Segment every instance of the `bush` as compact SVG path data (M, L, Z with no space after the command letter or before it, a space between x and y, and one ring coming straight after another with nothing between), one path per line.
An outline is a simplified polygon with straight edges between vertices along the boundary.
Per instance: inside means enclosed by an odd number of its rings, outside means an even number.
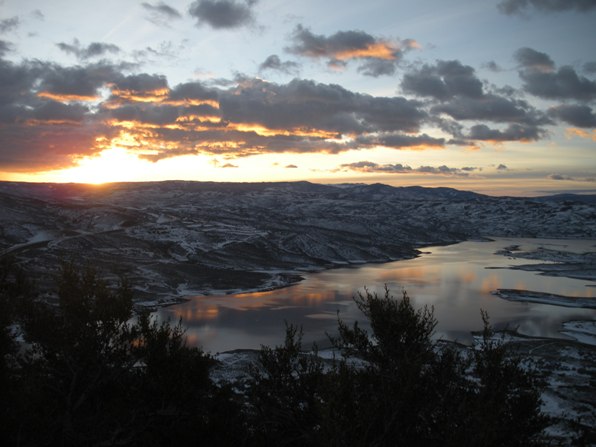
M124 282L117 290L110 290L93 269L78 270L73 264L65 264L58 282L58 301L56 306L32 296L25 299L15 317L21 324L26 344L11 366L10 384L15 390L11 408L11 423L2 439L12 445L160 445L195 445L199 443L217 444L218 439L237 441L239 431L225 426L232 419L241 420L238 403L226 387L216 388L208 376L213 360L200 349L188 346L181 325L157 324L144 314L132 321L132 294Z
M453 345L439 344L432 338L436 324L432 308L414 309L406 292L399 300L392 297L387 289L382 297L367 292L355 298L356 303L370 323L371 333L361 328L357 322L350 326L338 320L339 335L330 341L343 356L325 371L318 358L301 353L299 332L293 327L288 330L285 344L274 349L264 348L258 361L265 375L258 375L253 384L254 403L259 410L258 419L269 422L276 430L260 430L261 444L278 445L284 441L285 445L379 446L397 445L460 446L473 445L494 446L531 445L537 442L547 420L540 414L539 384L507 352L504 346L492 341L490 326L485 318L485 337L480 349L472 357L461 354ZM298 434L284 437L284 432Z

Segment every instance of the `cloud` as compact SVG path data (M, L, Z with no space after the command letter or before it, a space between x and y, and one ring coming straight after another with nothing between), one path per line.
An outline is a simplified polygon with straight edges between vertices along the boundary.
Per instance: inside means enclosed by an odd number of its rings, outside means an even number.
M258 124L270 129L300 129L324 132L338 136L342 134L359 134L375 132L417 132L427 116L421 108L421 103L401 97L376 97L352 92L338 85L332 84L323 84L307 80L295 79L286 84L277 84L255 79L246 79L220 97L220 104L224 119L232 122L251 123Z
M529 48L521 48L514 55L519 65L519 76L524 82L524 90L529 93L535 96L547 99L572 99L582 101L590 101L596 98L596 82L580 75L570 66L563 66L556 70L554 63L550 57L544 53L539 52Z
M221 168L238 168L238 166L231 163L226 163L223 165L221 165Z
M592 74L596 73L596 61L592 61L584 64L583 69L586 73Z
M416 135L409 135L397 132L388 132L379 134L360 136L354 142L359 146L369 147L380 146L398 149L407 148L436 148L443 147L445 143L445 139L431 137L426 134Z
M192 3L189 8L189 14L197 20L197 26L206 24L215 29L231 29L253 24L255 21L252 9L257 0L249 0L244 3L238 2L234 0L197 0Z
M559 174L552 174L547 178L550 178L552 180L575 180L572 177Z
M56 100L67 101L77 100L82 101L93 101L99 99L99 89L108 83L113 82L122 76L116 67L112 65L103 63L92 64L85 66L64 67L59 65L39 62L31 65L29 73L35 75L39 80L39 86L36 93L37 96Z
M429 97L440 100L446 100L457 96L461 96L471 98L477 98L483 96L483 91L482 82L476 77L474 68L466 66L455 60L450 61L439 61L433 66L424 64L420 69L411 71L405 74L402 80L401 87L405 92L419 96Z
M437 167L429 166L419 166L417 169L400 163L396 164L380 164L368 161L361 161L352 163L340 165L339 170L348 170L360 172L371 173L409 174L422 174L443 175L467 177L470 171L479 170L481 169L474 167L458 168L453 168L443 165Z
M591 177L581 178L577 178L566 175L559 174L555 173L548 175L548 178L552 180L565 181L587 182L596 182L596 178ZM593 192L593 190L589 192Z
M0 57L2 57L7 53L13 51L14 46L9 42L2 40L0 40Z
M140 4L148 13L147 19L151 22L159 26L167 26L170 21L183 18L180 12L174 8L161 1L154 5L150 3L144 2Z
M311 32L308 28L298 25L294 31L292 37L293 44L287 47L285 51L305 57L316 59L326 59L329 66L342 69L350 60L358 60L361 64L357 70L365 75L375 77L394 74L398 63L400 62L405 52L418 47L417 43L412 39L400 40L393 40L377 38L363 31L340 31L330 36L318 35Z
M562 105L551 108L548 114L573 126L584 128L596 128L596 115L590 107L583 105Z
M484 67L493 72L498 73L503 71L502 67L498 65L495 61L490 61L486 63L485 62Z
M487 91L483 82L477 77L473 68L456 60L444 61L439 60L433 65L426 64L419 68L411 70L403 76L401 86L403 92L428 99L429 111L433 121L444 131L454 136L458 140L451 140L449 144L474 144L471 140L494 141L502 141L517 140L524 141L537 140L546 134L542 126L554 123L551 118L536 109L524 100L515 98L515 92L508 89L500 91ZM505 130L491 129L485 124L474 124L466 135L463 121L477 122L482 121L510 124Z
M565 133L567 138L572 138L576 137L586 139L590 139L594 141L596 141L596 129L593 129L591 133L583 129L575 128L568 128Z
M491 128L484 124L478 124L471 127L469 134L466 137L471 140L490 141L494 142L515 141L535 141L544 137L545 132L537 127L533 126L525 126L517 124L512 124L503 130Z
M91 58L100 57L110 53L120 53L120 48L116 45L107 43L93 42L86 47L82 47L78 39L74 39L72 44L68 44L63 42L56 44L61 50L67 53L75 55L80 60L84 61Z
M12 31L17 28L20 23L20 19L16 16L14 17L9 18L1 20L0 21L0 34L5 33Z
M31 12L31 16L36 19L42 21L46 20L44 14L38 9L36 9Z
M523 69L534 72L549 73L555 71L555 62L545 53L539 52L527 47L518 49L515 53L514 57Z
M522 124L528 126L535 126L546 124L551 124L550 119L542 113L533 108L530 104L523 100L518 100L504 97L493 94L487 94L480 98L476 98L458 97L446 103L436 105L431 108L432 114L445 114L450 116L456 120L479 120L496 122L501 123L511 123Z
M507 166L503 164L499 164L496 168L498 170L508 170L508 167Z
M527 15L528 10L546 13L561 12L566 11L585 12L596 9L596 3L592 0L501 0L496 7L503 13L509 15Z
M285 74L294 75L298 74L299 70L299 65L295 62L290 61L286 61L282 62L278 56L274 54L269 56L264 62L259 65L259 71L271 70L278 71Z
M0 59L0 123L3 127L0 144L4 153L0 157L0 167L15 169L66 166L78 157L97 153L106 148L117 146L124 147L150 160L200 153L222 156L233 164L233 158L268 153L335 153L384 147L399 150L437 149L449 144L474 144L478 141L534 140L545 136L542 126L556 119L569 119L581 110L556 108L547 117L522 100L492 92L476 76L472 69L456 61L439 62L435 65L422 67L423 73L443 84L436 88L413 86L412 91L423 99L414 99L401 96L376 96L354 92L338 85L299 79L280 84L241 75L225 82L190 81L171 86L164 75L139 72L130 75L129 67L104 61L67 66L34 60L15 63ZM455 170L446 166L421 166L411 171L428 174L461 175L473 173L475 168L469 166ZM423 129L438 123L444 131L455 136L451 141ZM381 165L373 168L393 172L410 170L404 165ZM285 63L271 58L269 66ZM80 52L88 48L74 45Z
M294 164L289 164L284 167L288 169L293 169L298 168L298 166Z

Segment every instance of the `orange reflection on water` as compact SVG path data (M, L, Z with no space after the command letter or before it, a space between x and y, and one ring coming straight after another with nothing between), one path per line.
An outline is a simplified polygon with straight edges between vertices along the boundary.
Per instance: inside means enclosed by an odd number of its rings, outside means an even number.
M483 279L480 289L482 293L487 294L501 287L501 280L499 276L495 273L491 273L487 278Z
M219 314L219 308L217 305L209 304L202 305L202 303L197 302L195 306L174 306L171 312L175 315L176 319L181 319L188 322L192 321L195 322L209 320L215 320Z
M468 284L470 284L474 282L477 278L476 273L472 270L467 269L463 269L459 271L459 276L461 280L461 282Z
M399 283L404 281L429 282L434 281L437 277L440 271L440 267L432 265L422 266L415 266L384 271L379 274L378 278L380 282L387 283L395 282Z

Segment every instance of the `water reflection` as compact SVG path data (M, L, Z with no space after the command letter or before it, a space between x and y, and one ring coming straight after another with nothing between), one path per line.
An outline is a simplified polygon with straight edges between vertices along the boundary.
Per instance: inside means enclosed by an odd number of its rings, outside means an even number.
M542 245L578 252L594 245L593 241L558 241L515 239L500 239L493 242L468 242L446 247L430 247L423 250L430 253L415 259L391 263L339 269L308 275L303 282L288 288L264 292L217 296L199 296L184 304L161 309L158 313L159 319L176 321L182 317L191 344L200 345L212 353L239 348L259 348L262 344L273 345L283 342L285 321L303 326L307 343L315 341L324 346L327 339L325 333L335 333L338 315L346 321L363 320L352 299L353 295L367 286L371 292L383 293L385 283L396 296L406 289L415 306L429 305L434 307L438 321L437 336L466 342L470 340L470 331L481 329L480 309L487 310L495 326L517 328L524 334L539 336L559 336L561 322L573 319L596 319L596 310L566 308L548 305L508 302L490 293L497 288L517 288L582 297L594 297L595 287L586 287L587 281L541 276L533 272L507 269L512 265L531 264L529 260L514 260L492 253L508 245L516 244L527 250Z

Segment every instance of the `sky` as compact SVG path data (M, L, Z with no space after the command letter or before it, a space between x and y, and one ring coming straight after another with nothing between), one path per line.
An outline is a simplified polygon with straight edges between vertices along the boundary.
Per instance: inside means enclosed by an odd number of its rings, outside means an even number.
M535 196L561 192L596 193L596 0L325 0L168 0L164 1L106 0L0 0L0 181L85 182L186 180L209 181L292 181L382 183L398 186L445 186L495 195Z

